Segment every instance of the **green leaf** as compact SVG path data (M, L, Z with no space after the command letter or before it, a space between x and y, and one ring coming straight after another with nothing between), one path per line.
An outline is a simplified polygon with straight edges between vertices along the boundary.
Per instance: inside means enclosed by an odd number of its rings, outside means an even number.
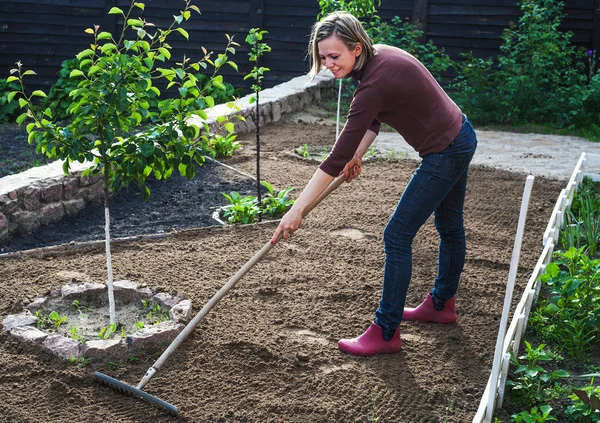
M9 76L6 81L6 82L10 83L11 82L18 81L19 79L17 77L13 76Z
M231 122L229 122L225 124L225 129L226 129L228 133L232 133L234 131L235 127L233 123Z
M9 93L7 98L9 103L11 102L16 95L17 93L18 95L19 91L13 91Z
M143 144L140 146L140 150L143 156L148 157L152 155L154 153L155 149L154 145L152 144Z
M195 11L199 14L201 14L200 10L197 6L193 5L190 5L189 8Z
M206 96L205 95L204 100L209 107L214 107L215 103L214 98L210 96Z
M37 75L34 71L30 70L28 70L23 73L24 77L26 75Z
M112 39L112 34L109 32L102 32L98 35L97 39L99 40Z
M178 165L178 169L181 176L185 176L186 175L187 167L185 164L181 163Z
M123 14L121 15L125 16L124 12L119 8L117 7L113 7L109 10L108 14Z
M79 59L81 59L85 57L87 57L94 54L94 51L90 49L86 49L79 53L78 53L76 57Z
M106 53L117 49L116 45L112 43L105 43L101 48L102 53L106 54Z
M171 58L171 54L169 50L168 49L163 47L159 47L158 49L161 54L166 58L169 59Z
M32 94L32 96L41 97L45 98L48 96L41 90L35 90Z
M145 4L140 2L135 2L134 5L142 10L145 10Z
M22 124L27 117L27 113L23 113L17 117L16 122L20 125Z
M127 21L127 25L134 27L142 26L144 25L143 21L142 21L138 19L128 19Z
M90 67L90 69L88 71L88 76L90 76L97 72L101 70L100 66L95 65L95 66Z
M188 40L189 40L189 35L187 31L180 27L175 29L182 35L182 36Z
M78 77L78 76L82 76L85 74L80 70L76 69L72 71L71 71L69 75L69 78Z
M238 71L238 67L236 63L231 61L228 61L227 64L229 64L237 73Z
M21 108L23 108L28 105L28 101L27 100L23 98L19 98L19 104Z
M143 189L143 193L144 201L148 201L149 200L151 195L150 191L148 187L144 185Z
M62 168L63 172L67 175L69 174L69 159L65 160L62 166Z

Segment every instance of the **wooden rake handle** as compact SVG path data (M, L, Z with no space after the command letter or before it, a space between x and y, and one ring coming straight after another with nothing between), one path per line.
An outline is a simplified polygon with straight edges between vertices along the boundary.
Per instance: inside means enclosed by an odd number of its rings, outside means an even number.
M282 237L281 233L275 243L271 244L270 240L215 294L186 326L173 341L147 372L138 385L136 389L142 389L150 380L154 375L164 364L170 356L190 334L200 322L210 311L243 276L272 249ZM326 197L343 183L347 178L342 175L336 178L323 192L304 213L304 217Z

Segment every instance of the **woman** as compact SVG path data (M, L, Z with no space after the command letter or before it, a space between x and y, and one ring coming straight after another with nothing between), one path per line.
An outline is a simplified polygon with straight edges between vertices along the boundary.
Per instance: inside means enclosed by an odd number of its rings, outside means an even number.
M360 174L362 158L376 137L382 122L394 128L421 155L422 161L404 191L383 233L385 256L384 280L380 303L374 321L364 333L356 338L339 340L338 345L343 352L365 356L397 352L402 346L398 327L402 320L450 323L456 321L455 298L466 252L463 212L468 167L476 148L477 140L470 122L423 65L414 57L401 49L384 45L373 45L359 21L350 14L337 12L328 16L313 27L309 46L312 60L311 77L326 67L337 79L350 76L359 82L352 101L346 123L330 154L321 164L293 206L282 219L272 238L272 244L281 236L287 240L301 225L304 212L336 177L343 173L350 181ZM435 225L440 235L438 274L432 290L417 308L404 308L412 267L412 242L419 229L433 212Z

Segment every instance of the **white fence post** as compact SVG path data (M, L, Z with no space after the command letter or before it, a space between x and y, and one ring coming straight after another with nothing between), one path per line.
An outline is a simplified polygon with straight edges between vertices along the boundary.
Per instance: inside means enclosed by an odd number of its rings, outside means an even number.
M486 411L485 422L491 422L494 414L498 384L498 378L500 373L501 361L504 354L503 348L506 329L514 285L517 272L525 223L534 177L530 174L526 180L517 229L506 290L502 315L500 323L490 381Z

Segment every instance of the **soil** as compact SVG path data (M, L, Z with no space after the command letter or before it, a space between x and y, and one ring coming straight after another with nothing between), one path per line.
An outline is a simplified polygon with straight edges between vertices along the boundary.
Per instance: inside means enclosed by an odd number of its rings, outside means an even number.
M440 422L471 422L489 377L526 174L476 165L471 168L465 209L468 252L457 301L458 322L446 326L406 322L401 324L402 350L394 355L363 358L342 354L335 343L341 338L360 335L372 321L380 297L384 258L382 231L418 161L410 159L370 160L358 180L342 186L314 210L291 240L277 245L212 310L145 389L150 393L180 408L180 422L357 422L374 421L394 423ZM149 404L121 394L96 382L92 374L95 369L135 386L163 350L132 358L118 370L101 361L75 366L42 351L39 346L23 344L1 332L0 343L0 415L5 422L51 421L122 422L177 421ZM129 279L152 288L188 293L196 312L268 241L277 223L270 223L180 231L162 239L115 244L112 254L115 279ZM104 246L98 245L4 258L1 265L0 312L2 316L20 311L24 303L63 283L58 274L65 270L82 272L95 282L106 280ZM263 178L280 187L297 186L296 195L314 172L315 164L290 156L294 148L306 144L320 148L335 136L335 127L287 121L269 125L261 130L261 171ZM535 181L529 207L513 302L514 308L542 250L542 236L564 181L539 177ZM415 307L431 289L436 274L438 238L431 218L420 231L413 245L413 277L406 304ZM246 148L227 163L247 173L254 173L253 133L240 137ZM181 206L182 217L193 209ZM148 214L136 212L139 222Z

